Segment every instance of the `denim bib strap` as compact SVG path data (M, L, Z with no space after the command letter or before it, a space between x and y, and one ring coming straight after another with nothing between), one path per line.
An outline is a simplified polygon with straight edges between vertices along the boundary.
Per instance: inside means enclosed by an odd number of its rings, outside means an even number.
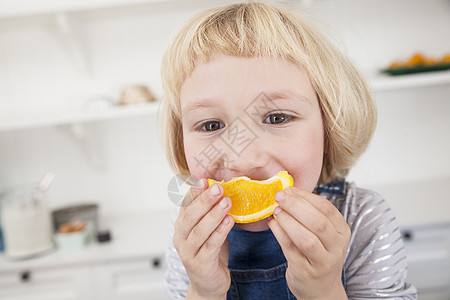
M287 267L287 263L280 246L273 234L270 230L258 232L253 232L247 231L234 227L228 236L230 253L229 258L229 267L231 275L231 285L227 295L227 300L236 299L250 300L275 299L296 299L289 289L285 277Z

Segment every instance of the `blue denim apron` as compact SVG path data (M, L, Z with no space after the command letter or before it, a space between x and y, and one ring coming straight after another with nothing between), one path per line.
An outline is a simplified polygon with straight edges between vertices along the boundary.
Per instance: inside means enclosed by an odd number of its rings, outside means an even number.
M270 229L259 232L251 232L234 227L228 235L229 245L229 267L231 275L231 285L227 295L227 300L236 299L248 300L277 299L297 299L289 290L285 276L287 266L287 262L279 244ZM326 186L317 186L316 192L323 192L344 195L345 187L345 182L340 181ZM345 273L343 269L342 274L342 281L345 288Z

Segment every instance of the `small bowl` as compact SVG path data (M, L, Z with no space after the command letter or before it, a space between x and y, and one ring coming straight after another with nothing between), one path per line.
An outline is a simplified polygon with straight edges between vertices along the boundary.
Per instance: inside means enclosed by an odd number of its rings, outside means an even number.
M55 233L57 231L60 225L71 221L74 219L80 220L86 222L91 222L93 226L93 230L95 231L97 230L98 216L98 204L94 203L82 203L73 205L62 208L52 211L54 229Z
M56 233L54 237L56 245L60 249L68 249L81 248L90 242L92 238L93 232L93 227L92 223L88 222L83 230L78 232L64 233Z

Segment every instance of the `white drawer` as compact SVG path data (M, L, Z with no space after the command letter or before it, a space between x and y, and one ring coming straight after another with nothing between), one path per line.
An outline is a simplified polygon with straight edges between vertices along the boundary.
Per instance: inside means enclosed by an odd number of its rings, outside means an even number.
M92 282L89 268L77 268L52 269L40 270L25 269L20 271L0 273L0 299L5 300L63 300L92 299Z
M408 259L408 281L415 285L418 290L420 295L420 299L450 299L450 225L443 225L439 226L433 226L411 229L402 231Z
M164 284L164 275L166 268L164 257L162 256L147 259L129 260L121 262L115 262L99 265L95 269L97 299L120 300L127 300L150 299L159 300L168 299Z
M419 291L419 298L417 299L424 300L448 300L450 299L450 295L448 290L441 290L437 289L439 290L427 291Z

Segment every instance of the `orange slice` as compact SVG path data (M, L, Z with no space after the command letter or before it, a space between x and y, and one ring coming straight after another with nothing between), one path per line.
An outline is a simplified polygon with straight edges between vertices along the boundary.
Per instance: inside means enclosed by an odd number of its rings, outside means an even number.
M273 211L277 205L275 201L275 194L279 191L289 187L293 186L293 177L286 171L281 171L269 179L261 181L253 180L247 177L236 177L227 182L221 181L220 182L224 187L224 196L228 196L232 202L232 206L229 213L234 219L236 223L251 223L268 217L273 214ZM219 182L208 178L209 186Z

